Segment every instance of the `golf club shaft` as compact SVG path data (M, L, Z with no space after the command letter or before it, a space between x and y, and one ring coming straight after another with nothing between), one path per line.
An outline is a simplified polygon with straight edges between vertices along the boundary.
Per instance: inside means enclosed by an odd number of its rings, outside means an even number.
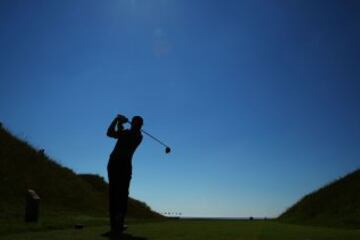
M154 140L161 144L162 145L166 147L169 147L167 145L155 137L149 133L142 129L141 130L142 132L150 137Z

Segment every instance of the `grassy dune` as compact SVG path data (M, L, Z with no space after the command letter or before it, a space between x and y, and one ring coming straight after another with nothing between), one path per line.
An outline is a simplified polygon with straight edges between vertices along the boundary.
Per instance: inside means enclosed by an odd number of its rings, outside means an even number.
M305 224L307 225L324 226L346 228L360 228L360 169L330 184L306 196L289 209L279 217L280 221L288 223Z
M76 222L79 218L88 219L87 222L100 221L97 219L106 219L108 206L107 193L107 184L102 177L89 174L85 175L78 175L68 168L62 166L50 158L41 151L37 150L28 143L15 137L3 128L0 127L0 191L1 195L0 202L0 234L8 232L21 231L28 228L23 226L25 193L28 188L33 189L38 193L41 198L41 223L35 226L34 229L49 229L67 227ZM144 203L134 199L129 199L129 218L158 218L162 216L153 211Z

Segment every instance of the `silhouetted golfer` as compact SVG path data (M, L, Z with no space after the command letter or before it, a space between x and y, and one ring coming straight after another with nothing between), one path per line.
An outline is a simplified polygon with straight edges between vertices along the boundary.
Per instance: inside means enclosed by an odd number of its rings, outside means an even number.
M108 172L109 186L109 206L111 230L110 235L112 236L116 236L122 233L124 226L124 220L127 209L128 196L129 192L129 186L132 174L132 157L137 147L138 147L142 140L141 128L143 124L143 120L139 115L132 118L130 129L124 129L123 124L129 121L125 116L118 115L111 123L107 131L107 136L117 139L117 142L114 149L111 154L107 168Z

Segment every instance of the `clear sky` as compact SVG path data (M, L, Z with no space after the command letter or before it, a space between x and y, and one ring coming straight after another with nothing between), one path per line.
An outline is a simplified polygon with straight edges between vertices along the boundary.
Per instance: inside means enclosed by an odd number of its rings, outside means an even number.
M118 112L127 116L142 115L145 121L144 128L170 145L174 152L165 156L163 147L146 137L135 154L131 196L146 202L158 212L180 212L185 216L237 217L258 216L275 217L305 194L360 167L360 13L360 1L300 1L292 0L264 1L162 0L117 0L101 1L79 0L27 1L1 0L0 8L0 121L16 135L29 141L37 148L44 148L50 157L79 173L95 173L106 177L106 164L115 142L105 136L107 127Z

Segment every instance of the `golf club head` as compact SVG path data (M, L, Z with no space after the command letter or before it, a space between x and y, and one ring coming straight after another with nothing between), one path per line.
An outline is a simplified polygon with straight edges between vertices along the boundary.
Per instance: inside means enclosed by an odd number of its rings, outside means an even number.
M171 150L170 147L166 147L165 149L165 153L168 154L172 151Z

